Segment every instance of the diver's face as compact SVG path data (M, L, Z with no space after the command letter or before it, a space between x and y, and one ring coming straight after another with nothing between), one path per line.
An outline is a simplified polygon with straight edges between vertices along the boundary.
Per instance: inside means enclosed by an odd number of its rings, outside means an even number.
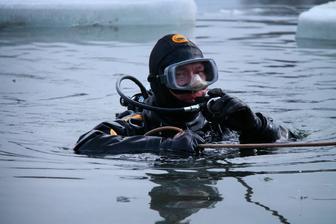
M195 85L196 86L203 83L206 79L205 69L203 64L201 63L191 63L193 64L189 64L179 67L176 71L176 76L175 74L176 83L180 86L190 85L191 86ZM187 92L179 93L172 91L170 91L172 95L180 101L187 103L195 103L196 99L205 95L207 91L207 88L205 88L200 90Z

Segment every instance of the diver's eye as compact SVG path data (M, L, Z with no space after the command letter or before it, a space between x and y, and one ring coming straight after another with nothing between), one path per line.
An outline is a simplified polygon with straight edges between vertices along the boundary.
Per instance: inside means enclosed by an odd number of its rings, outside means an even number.
M176 81L178 85L183 86L184 86L190 83L191 77L190 73L189 75L187 71L178 71L176 74Z
M193 69L193 72L196 73L204 73L204 71L205 69L203 64L199 63L195 64L195 65Z

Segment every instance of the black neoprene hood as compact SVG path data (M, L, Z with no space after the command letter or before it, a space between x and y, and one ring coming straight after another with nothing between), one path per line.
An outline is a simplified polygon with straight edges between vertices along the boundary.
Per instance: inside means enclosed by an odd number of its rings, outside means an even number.
M152 50L150 55L149 62L149 69L150 75L158 75L162 74L165 67L172 64L186 60L190 59L199 58L203 58L203 55L201 51L194 43L189 40L184 36L179 34L169 34L160 39L156 44Z
M170 93L168 89L165 85L161 84L159 79L157 76L163 74L165 68L170 65L179 62L191 59L199 58L203 58L203 53L194 43L189 40L184 36L180 34L169 34L158 40L151 52L149 60L149 72L148 81L150 82L151 88L156 98L156 103L160 105L164 105L167 107L173 107L179 104Z

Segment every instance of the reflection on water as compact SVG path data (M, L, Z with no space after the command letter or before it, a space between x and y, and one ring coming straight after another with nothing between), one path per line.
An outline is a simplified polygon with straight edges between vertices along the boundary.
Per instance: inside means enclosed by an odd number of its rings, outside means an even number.
M222 194L216 187L218 181L228 177L233 178L245 189L245 193L244 197L247 203L250 203L265 210L267 212L279 220L280 223L289 224L288 220L278 211L261 202L253 200L254 189L244 179L244 177L256 174L251 172L235 172L230 170L230 168L235 165L224 159L223 161L227 165L218 164L214 167L224 170L220 172L209 172L209 170L205 168L183 170L173 169L163 169L167 173L153 174L147 174L150 178L149 180L158 185L152 188L149 194L151 198L150 204L150 208L159 212L160 216L165 220L156 222L157 223L185 223L185 220L193 214L198 212L202 209L210 209L215 207L217 203L225 199Z
M189 223L194 215L204 209L215 209L220 202L229 204L241 197L244 198L245 202L251 205L265 216L270 216L278 223L282 223L286 224L291 223L291 218L287 217L278 207L274 205L272 198L280 203L287 199L280 195L287 192L273 192L269 201L260 200L260 195L254 193L263 190L247 177L264 176L263 181L266 185L278 178L277 175L315 174L321 175L324 173L335 173L336 170L331 163L329 170L326 166L324 170L321 165L330 162L334 163L333 155L325 155L325 158L319 158L314 161L310 157L309 161L298 163L295 157L302 157L302 155L293 155L281 156L278 159L278 165L274 160L271 168L266 160L272 155L259 160L266 164L258 163L258 158L254 159L250 157L245 163L238 162L239 160L233 159L225 159L225 157L214 157L204 160L200 158L193 160L167 160L156 163L155 168L160 170L160 173L147 173L150 181L156 184L149 192L150 199L150 208L158 212L164 220L155 223ZM217 188L222 186L221 182L229 180L238 184L235 188L241 188L241 195L235 194L236 199L228 199L232 191L222 191ZM296 196L299 200L303 200L313 196L301 195ZM307 164L307 170L298 170L299 167L303 167ZM332 195L324 200L334 200ZM315 168L309 164L316 164ZM277 166L279 170L274 170ZM307 181L303 179L303 184ZM269 191L264 189L265 192Z
M242 178L238 177L237 176L237 181L243 185L246 189L246 191L245 198L248 203L251 203L264 209L269 212L271 212L271 214L279 219L280 223L287 224L289 224L288 220L282 215L278 212L279 211L274 210L266 205L263 204L259 202L253 200L253 188L246 183Z
M222 198L216 187L216 180L212 179L205 170L193 172L181 172L173 170L167 170L167 174L147 174L150 176L150 180L160 186L156 186L149 192L150 198L151 196L150 208L159 212L160 216L165 219L155 223L178 223L201 209L208 208L212 208L218 202L222 200Z

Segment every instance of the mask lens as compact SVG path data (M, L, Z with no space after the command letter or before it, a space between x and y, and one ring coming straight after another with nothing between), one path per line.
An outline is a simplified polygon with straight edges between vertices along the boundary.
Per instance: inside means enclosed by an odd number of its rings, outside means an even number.
M208 85L207 82L210 78L211 79L210 75L206 73L206 67L205 62L198 62L194 63L181 65L176 67L175 74L176 85L179 87L183 88L187 88L191 90L196 90L205 88Z
M201 58L203 59L193 59L174 64L169 66L165 69L164 76L162 76L164 84L171 89L177 90L196 91L203 89L210 85L216 81L218 77L217 72L217 67L212 59L207 59Z
M195 82L201 82L206 80L206 76L204 72L204 67L202 63L194 63L192 64L184 65L176 68L175 76L176 84L181 87L190 85Z

